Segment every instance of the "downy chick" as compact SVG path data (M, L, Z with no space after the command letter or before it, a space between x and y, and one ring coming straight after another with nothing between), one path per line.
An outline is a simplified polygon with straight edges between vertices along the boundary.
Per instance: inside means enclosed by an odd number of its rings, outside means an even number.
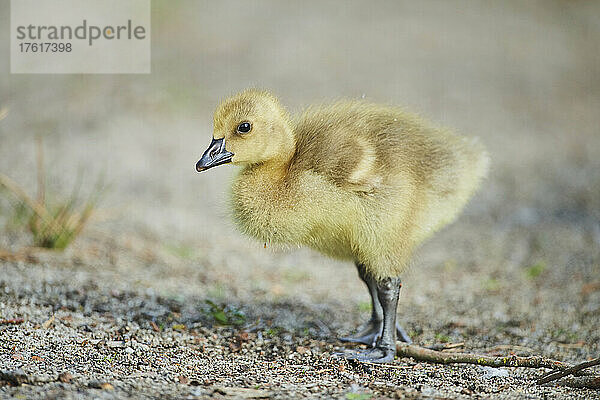
M266 91L250 89L226 99L215 109L213 141L195 166L199 172L227 162L242 167L232 186L231 199L234 220L243 232L261 241L307 246L335 258L353 261L370 292L373 307L370 321L355 335L341 340L367 343L373 348L344 356L372 362L388 362L394 359L396 337L409 342L407 334L396 324L396 311L401 283L400 276L406 267L415 248L436 231L453 220L474 192L488 170L488 156L479 142L455 135L445 130L432 128L420 119L395 107L351 100L310 107L293 119L273 95Z

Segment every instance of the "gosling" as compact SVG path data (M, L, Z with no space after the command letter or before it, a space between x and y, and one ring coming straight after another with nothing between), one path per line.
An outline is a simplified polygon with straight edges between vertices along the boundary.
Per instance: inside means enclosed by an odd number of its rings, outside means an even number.
M419 118L396 107L352 100L311 107L292 118L275 96L264 90L248 89L225 100L215 110L213 140L196 165L197 172L228 163L242 167L232 186L231 201L234 220L243 232L263 242L308 246L334 258L353 261L371 296L372 317L358 333L341 340L371 345L367 350L343 353L343 357L385 364L394 360L396 339L410 342L410 338L395 321L401 282L400 276L405 269L415 248L433 233L454 220L488 171L489 158L478 141L461 137L442 129L432 128Z

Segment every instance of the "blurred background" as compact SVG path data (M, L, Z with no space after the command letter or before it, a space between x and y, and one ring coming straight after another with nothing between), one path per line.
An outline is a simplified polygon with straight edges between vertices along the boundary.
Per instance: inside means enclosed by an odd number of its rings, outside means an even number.
M493 158L490 176L460 219L424 245L406 276L399 313L414 338L425 340L440 332L457 341L472 327L487 327L483 338L512 334L495 330L500 326L518 330L516 342L585 343L586 351L598 350L600 309L600 20L599 1L323 1L293 2L269 1L152 1L152 73L147 75L10 75L8 31L3 28L0 41L0 107L6 116L0 123L0 170L35 198L38 173L36 137L42 137L47 198L68 197L80 176L82 195L92 192L100 175L108 187L88 224L62 256L77 266L67 271L47 269L11 277L14 282L61 279L75 286L90 279L124 290L149 290L169 296L193 296L253 302L287 302L315 307L321 304L345 311L330 321L331 327L349 330L365 315L367 296L352 267L303 249L268 249L239 235L227 217L227 189L234 167L220 167L198 175L193 167L212 136L212 113L220 100L247 87L271 89L293 113L312 103L342 98L364 98L370 101L402 105L440 126L447 126L464 135L480 137ZM15 253L34 244L26 227L13 223L15 201L7 191L1 193L0 247ZM0 26L9 26L9 1L1 0ZM282 312L274 317L294 328L294 318Z

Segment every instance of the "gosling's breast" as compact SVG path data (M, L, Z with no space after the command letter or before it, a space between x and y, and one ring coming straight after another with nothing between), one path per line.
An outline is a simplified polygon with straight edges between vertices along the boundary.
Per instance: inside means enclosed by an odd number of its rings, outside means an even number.
M302 217L302 201L295 187L288 182L276 182L264 177L247 172L241 172L232 186L231 205L235 222L243 232L261 241L277 243L296 243L307 229L306 222Z
M350 247L347 233L350 215L356 215L356 210L351 207L352 202L342 198L343 194L338 189L316 174L307 171L291 180L279 182L271 182L263 177L241 172L232 188L232 207L235 221L243 232L261 241L285 244L304 245L335 257L347 257Z

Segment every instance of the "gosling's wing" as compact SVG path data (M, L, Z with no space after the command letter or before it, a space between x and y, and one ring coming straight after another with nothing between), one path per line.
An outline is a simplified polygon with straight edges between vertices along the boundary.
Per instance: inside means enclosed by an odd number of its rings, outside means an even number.
M293 163L294 168L314 171L342 188L359 193L373 193L383 181L380 167L382 163L377 154L376 138L372 133L372 127L367 123L370 116L361 104L356 102L345 102L309 109L296 120L295 129L297 148Z

